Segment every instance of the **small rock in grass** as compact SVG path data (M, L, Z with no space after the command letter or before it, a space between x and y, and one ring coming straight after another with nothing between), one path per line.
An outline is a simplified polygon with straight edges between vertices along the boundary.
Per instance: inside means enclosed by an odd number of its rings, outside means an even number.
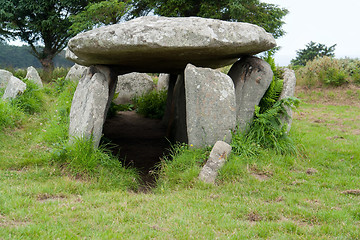
M317 170L313 168L310 168L306 170L306 172L308 175L312 175L318 173L318 171Z

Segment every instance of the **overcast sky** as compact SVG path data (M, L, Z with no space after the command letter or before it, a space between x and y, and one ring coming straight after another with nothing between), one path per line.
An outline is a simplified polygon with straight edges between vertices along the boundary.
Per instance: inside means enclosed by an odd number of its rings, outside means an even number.
M277 41L277 45L281 46L281 50L275 56L276 63L282 66L288 65L291 59L296 58L296 50L304 49L310 41L324 44L329 47L336 44L335 53L336 58L350 57L355 58L360 58L360 0L280 0L262 0L263 2L276 4L289 10L288 14L285 18L284 30L288 33Z

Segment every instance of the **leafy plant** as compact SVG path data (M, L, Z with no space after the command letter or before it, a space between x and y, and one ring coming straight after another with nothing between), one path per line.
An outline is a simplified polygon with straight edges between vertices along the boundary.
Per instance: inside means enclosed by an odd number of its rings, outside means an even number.
M167 96L167 92L166 90L162 90L158 91L154 90L152 91L134 99L136 111L140 114L144 116L149 118L160 119L163 117L165 111L166 105Z
M249 156L254 155L258 152L259 148L273 149L280 154L288 154L286 153L294 154L297 152L296 148L290 137L286 134L287 126L283 122L283 117L288 116L285 106L293 108L298 106L300 101L297 98L289 97L276 102L271 108L263 112L259 106L255 106L255 116L248 132L244 133L236 130L233 135L232 146L236 154L241 155L243 154Z

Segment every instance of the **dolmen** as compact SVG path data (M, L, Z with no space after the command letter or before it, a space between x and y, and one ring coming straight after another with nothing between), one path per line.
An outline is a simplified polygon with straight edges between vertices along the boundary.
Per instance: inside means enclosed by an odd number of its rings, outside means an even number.
M239 123L244 130L254 114L254 107L258 104L272 81L273 75L269 64L253 55L269 50L276 46L275 39L261 27L247 23L225 21L195 17L181 17L173 18L153 16L148 16L113 25L102 27L76 35L68 42L67 58L78 64L88 67L86 73L80 80L73 99L70 115L69 136L74 137L81 137L92 138L96 148L99 143L105 118L116 88L118 76L133 72L152 73L169 73L167 107L164 120L168 130L166 135L173 141L185 142L196 147L212 145L221 140L229 143L231 139L231 133ZM228 76L215 69L233 64Z

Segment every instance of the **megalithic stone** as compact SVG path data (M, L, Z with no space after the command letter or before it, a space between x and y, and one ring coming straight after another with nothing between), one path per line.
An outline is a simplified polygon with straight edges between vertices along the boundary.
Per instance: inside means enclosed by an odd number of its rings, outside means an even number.
M69 133L70 141L73 141L74 137L86 138L88 139L92 138L95 149L99 144L102 133L103 125L105 121L109 98L110 91L109 90L112 80L110 69L107 67L98 65L89 67L86 74L81 78L74 94L70 114L70 120Z
M296 76L294 70L288 69L289 68L284 68L283 79L284 79L283 84L283 88L279 98L279 100L289 97L293 97L295 92L296 80ZM285 106L286 111L288 115L289 116L283 116L282 119L282 123L287 125L287 133L289 132L291 128L293 111L292 111L291 107L287 106Z
M230 77L224 74L219 71L207 68L200 68L193 66L195 65L188 64L185 70L186 116L188 143L196 147L200 147L214 145L218 140L222 140L226 142L231 142L231 131L235 129L236 121L235 94L234 85Z
M255 105L258 105L268 88L271 82L273 77L273 73L269 64L263 60L256 57L251 56L247 57L244 57L239 61L234 64L231 68L228 74L232 79L234 83L235 87L236 103L236 111L237 123L240 131L246 131L248 127L251 123L254 116Z

